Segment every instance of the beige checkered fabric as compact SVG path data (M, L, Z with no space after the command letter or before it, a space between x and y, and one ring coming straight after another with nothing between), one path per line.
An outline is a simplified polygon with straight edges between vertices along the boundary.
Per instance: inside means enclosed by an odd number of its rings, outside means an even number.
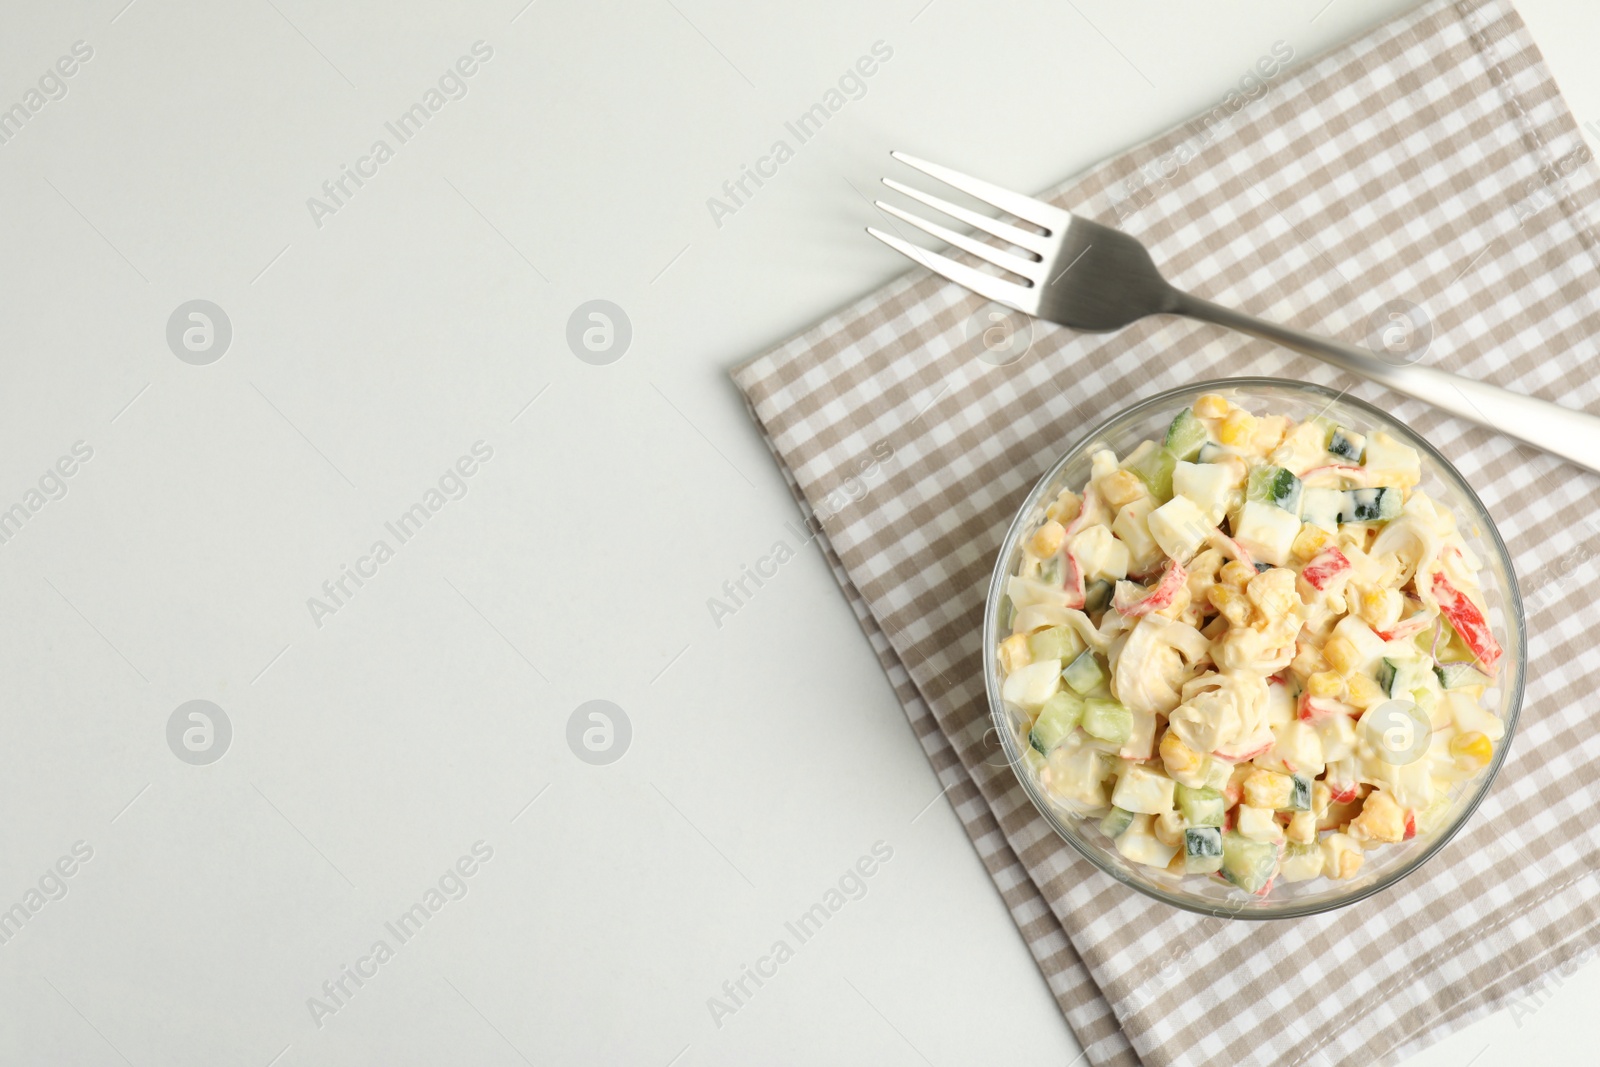
M1001 368L979 360L966 328L982 301L918 270L733 372L802 509L823 516L821 543L955 807L1093 1064L1366 1065L1395 1063L1460 1024L1493 1011L1600 940L1600 837L1591 814L1600 798L1600 735L1591 725L1600 670L1600 611L1583 587L1596 577L1600 524L1591 511L1599 480L1491 433L1262 343L1183 320L1148 320L1115 335L1079 335L1041 323L1027 356ZM1388 892L1320 918L1258 924L1201 918L1150 901L1105 877L1060 841L1037 814L988 738L980 643L982 600L1002 535L1027 489L1086 427L1143 395L1202 379L1255 373L1327 382L1395 411L1449 455L1484 499L1513 554L1529 609L1529 681L1521 728L1495 789L1464 831L1423 870ZM1596 167L1517 11L1505 0L1428 3L1278 79L1205 144L1189 124L1097 167L1050 194L1057 203L1137 234L1174 283L1227 305L1359 342L1385 301L1408 299L1432 319L1431 365L1599 412ZM893 455L862 474L875 446ZM1129 179L1154 161L1159 180Z

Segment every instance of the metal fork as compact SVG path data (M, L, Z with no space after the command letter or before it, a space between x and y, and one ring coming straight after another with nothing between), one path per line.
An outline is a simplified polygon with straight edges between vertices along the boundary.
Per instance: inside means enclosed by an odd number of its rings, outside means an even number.
M1590 471L1600 471L1600 417L1423 366L1389 364L1366 348L1263 321L1173 288L1160 274L1142 243L1125 233L963 173L895 151L892 157L1044 232L1033 232L887 178L882 181L890 188L1021 251L1011 251L958 232L879 200L876 207L1021 279L1015 282L980 270L868 226L867 232L922 266L996 303L1080 331L1108 333L1155 313L1183 315L1247 333L1319 359L1561 457Z

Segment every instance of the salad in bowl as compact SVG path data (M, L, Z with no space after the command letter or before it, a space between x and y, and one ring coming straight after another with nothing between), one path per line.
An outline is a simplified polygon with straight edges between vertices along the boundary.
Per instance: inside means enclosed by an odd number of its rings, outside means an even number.
M1041 810L1069 840L1116 877L1181 905L1215 913L1297 914L1355 900L1405 874L1445 841L1477 801L1508 744L1521 692L1521 614L1504 549L1477 500L1438 453L1380 413L1304 384L1197 386L1140 406L1122 432L1096 432L1046 478L1014 525L994 581L988 622L990 693L1013 765Z

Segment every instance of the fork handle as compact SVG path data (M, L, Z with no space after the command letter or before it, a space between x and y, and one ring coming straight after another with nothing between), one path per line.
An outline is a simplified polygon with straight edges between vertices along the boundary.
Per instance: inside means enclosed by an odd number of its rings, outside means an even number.
M1260 320L1174 289L1172 312L1244 332L1318 359L1563 458L1587 470L1600 472L1600 417L1470 379L1418 365L1395 365L1382 361L1368 349Z

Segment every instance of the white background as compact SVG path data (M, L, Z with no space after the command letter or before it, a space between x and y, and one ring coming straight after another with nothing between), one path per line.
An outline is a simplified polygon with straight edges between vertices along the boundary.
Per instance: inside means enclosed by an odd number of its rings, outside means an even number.
M78 440L95 454L0 552L0 681L7 731L0 752L0 909L15 903L78 840L94 855L0 952L0 1062L7 1064L941 1064L1072 1064L1078 1050L818 554L809 547L717 627L705 602L782 537L796 512L725 371L905 269L860 231L895 146L1025 189L1046 186L1215 102L1279 39L1306 58L1405 5L1380 0L985 4L969 0L744 5L718 0L470 0L452 5L294 0L6 0L0 16L0 108L12 105L79 39L94 55L0 152L0 509L13 504ZM1552 1060L1593 1046L1585 1006L1600 990L1592 966L1546 998L1466 1029L1413 1061L1438 1067ZM879 40L894 50L867 88L719 228L705 204ZM336 613L314 624L306 603L479 440L494 458ZM368 947L478 840L495 850L452 901L319 1028L306 1002ZM413 103L479 39L494 56L320 228L305 203ZM734 1015L715 1025L706 1004L880 840L894 857ZM1569 0L1526 0L1522 7L1580 121L1600 117L1600 13ZM192 698L221 705L235 733L223 759L205 767L180 762L165 741L168 716ZM567 349L568 315L596 297L625 308L634 336L621 361L594 367ZM192 367L167 348L167 317L195 297L225 309L234 337L220 362ZM616 702L634 731L620 762L587 766L567 747L567 718L593 698Z

